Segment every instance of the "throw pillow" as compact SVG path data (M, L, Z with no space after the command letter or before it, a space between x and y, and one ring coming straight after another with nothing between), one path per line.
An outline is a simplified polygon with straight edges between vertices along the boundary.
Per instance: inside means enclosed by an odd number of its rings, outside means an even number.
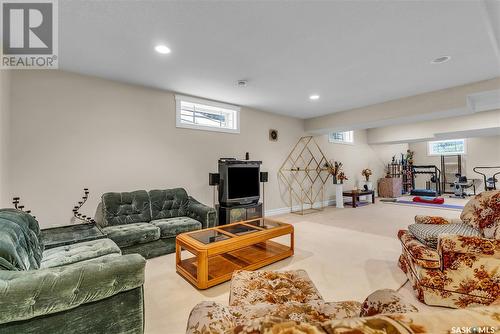
M437 248L438 238L439 234L448 234L468 236L481 236L481 233L476 229L466 224L447 224L443 225L429 224L412 224L408 226L408 229L413 236L421 242L426 245L432 248Z

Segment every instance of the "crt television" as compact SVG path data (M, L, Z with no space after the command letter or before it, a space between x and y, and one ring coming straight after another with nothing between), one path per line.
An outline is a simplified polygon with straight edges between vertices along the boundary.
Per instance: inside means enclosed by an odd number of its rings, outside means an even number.
M219 203L224 206L228 206L245 205L258 203L260 196L260 183L259 178L261 161L255 161L228 159L221 159L219 162L219 173L220 177L219 190Z

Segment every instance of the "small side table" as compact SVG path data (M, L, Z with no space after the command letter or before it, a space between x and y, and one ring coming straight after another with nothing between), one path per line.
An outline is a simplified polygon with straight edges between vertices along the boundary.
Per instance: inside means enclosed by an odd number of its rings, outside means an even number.
M44 229L42 229L42 239L45 249L49 249L57 247L88 241L106 238L106 236L96 224L85 223L83 224L68 225Z
M352 198L352 207L355 208L357 207L356 202L357 201L359 201L359 197L362 196L372 195L372 203L375 203L375 194L373 190L360 190L354 191L356 190L351 190L349 191L345 191L343 192L343 196Z

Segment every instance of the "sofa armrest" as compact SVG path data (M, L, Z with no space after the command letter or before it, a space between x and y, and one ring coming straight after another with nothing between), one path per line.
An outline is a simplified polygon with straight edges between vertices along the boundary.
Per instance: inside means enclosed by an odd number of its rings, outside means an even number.
M94 220L99 227L105 227L106 225L104 218L103 207L102 201L99 201L94 217Z
M484 279L482 277L482 286L486 286L484 282L490 281L493 282L498 279L490 277L491 273L497 272L500 267L500 240L489 239L473 236L465 236L445 234L439 236L437 248L440 260L440 267L442 271L450 271L448 275L452 275L451 272L460 272L460 276L468 273L473 277L479 275L486 275ZM498 285L498 283L493 283L493 285Z
M500 310L500 306L490 305L491 306L473 307L458 309L452 309L434 308L420 312L402 313L384 315L362 318L350 318L330 321L322 323L322 329L328 333L452 333L454 332L459 333L468 332L460 329L465 328L474 328L474 326L484 326L484 332L490 331L494 333L498 323L498 313ZM472 333L476 331L471 330Z
M0 312L0 324L28 319L42 315L55 313L74 308L80 305L104 299L124 291L127 291L142 286L144 282L145 259L137 253L123 256L109 255L87 261L59 267L28 271L0 271L0 309L5 311Z
M420 224L434 224L438 225L447 224L462 223L461 219L456 219L448 218L437 216L417 215L416 215L414 219L415 223Z
M186 334L213 333L228 333L233 328L238 325L236 316L231 312L229 307L223 305L215 302L204 301L196 305L192 310L189 316L186 328Z
M439 236L438 243L438 252L442 258L442 254L450 253L469 254L478 257L488 257L500 259L500 240L483 238L474 236L464 236L458 235L444 234Z
M195 199L193 197L189 196L188 208L189 216L192 218L196 219L201 222L203 228L215 227L217 224L217 214L215 209L205 205L199 202Z
M375 315L382 314L401 313L418 312L418 308L409 302L400 294L397 291L389 289L381 289L383 290L378 290L370 294L365 300L362 305L361 311L359 315L361 317L373 316Z

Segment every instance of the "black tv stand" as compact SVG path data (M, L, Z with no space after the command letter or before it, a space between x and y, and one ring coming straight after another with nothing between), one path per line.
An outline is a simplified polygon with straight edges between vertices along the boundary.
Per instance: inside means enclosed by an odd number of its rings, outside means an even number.
M215 206L218 211L219 221L219 225L223 225L252 219L261 218L263 217L262 203L253 203L255 204L240 205L232 206L228 207L219 205Z

